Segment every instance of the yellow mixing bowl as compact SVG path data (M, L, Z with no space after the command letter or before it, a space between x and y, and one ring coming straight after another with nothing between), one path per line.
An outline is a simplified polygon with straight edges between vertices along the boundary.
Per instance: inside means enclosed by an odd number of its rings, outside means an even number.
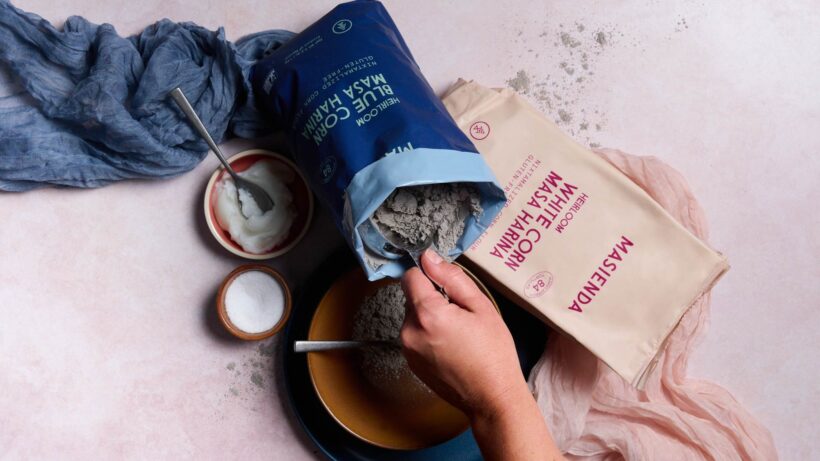
M431 392L418 392L418 385L407 379L389 392L376 388L362 375L356 350L335 350L309 353L308 364L311 380L320 400L334 419L351 434L371 444L390 449L405 450L421 449L447 441L468 429L468 420L463 413ZM388 279L375 282L368 282L363 271L357 267L338 279L330 288L319 303L311 323L308 336L308 340L344 340L352 337L354 315L364 298L371 295L380 287L397 281ZM491 300L496 304L486 287L471 273L467 272Z

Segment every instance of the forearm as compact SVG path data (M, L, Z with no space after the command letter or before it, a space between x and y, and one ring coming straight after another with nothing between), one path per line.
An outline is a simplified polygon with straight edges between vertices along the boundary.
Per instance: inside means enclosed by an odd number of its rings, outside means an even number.
M474 435L485 459L489 461L513 461L558 460L564 459L555 444L534 399L528 389L523 379L520 384L507 391L494 403L476 411L471 417L471 423Z

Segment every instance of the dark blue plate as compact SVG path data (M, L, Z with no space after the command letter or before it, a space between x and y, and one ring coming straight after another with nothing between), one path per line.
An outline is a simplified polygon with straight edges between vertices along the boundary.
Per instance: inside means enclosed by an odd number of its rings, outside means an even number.
M350 251L345 248L332 255L309 280L308 288L304 289L294 307L284 335L283 354L284 378L289 401L303 428L320 450L333 460L368 461L425 461L443 459L450 461L474 461L483 459L470 430L442 444L421 450L401 451L386 449L367 444L346 431L330 416L318 398L311 382L307 365L306 354L293 354L293 341L306 338L314 311L324 294L338 277L355 266L356 262ZM523 373L527 375L542 353L546 341L547 329L541 322L493 290L503 317L513 335Z

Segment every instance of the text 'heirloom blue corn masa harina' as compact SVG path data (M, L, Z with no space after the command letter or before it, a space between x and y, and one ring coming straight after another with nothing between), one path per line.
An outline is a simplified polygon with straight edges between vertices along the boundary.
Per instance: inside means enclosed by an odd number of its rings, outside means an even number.
M421 73L406 44L382 4L374 1L355 1L340 5L256 65L252 78L255 91L264 107L287 133L297 162L304 171L318 196L332 212L334 219L371 279L400 276L409 265L407 258L385 260L383 265L374 267L366 262L372 249L366 247L362 237L374 212L398 187L448 183L470 183L479 194L481 213L468 216L463 233L455 248L444 256L455 257L468 248L489 225L502 208L505 198L492 173L473 145L454 122Z

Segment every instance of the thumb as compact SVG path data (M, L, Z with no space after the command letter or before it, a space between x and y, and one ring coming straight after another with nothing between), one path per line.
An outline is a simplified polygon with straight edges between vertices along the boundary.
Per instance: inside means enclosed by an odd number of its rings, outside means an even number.
M471 278L459 267L443 260L441 256L433 250L427 250L422 256L421 261L427 275L435 282L442 287L452 302L469 311L480 311L488 308L492 309L492 304Z

